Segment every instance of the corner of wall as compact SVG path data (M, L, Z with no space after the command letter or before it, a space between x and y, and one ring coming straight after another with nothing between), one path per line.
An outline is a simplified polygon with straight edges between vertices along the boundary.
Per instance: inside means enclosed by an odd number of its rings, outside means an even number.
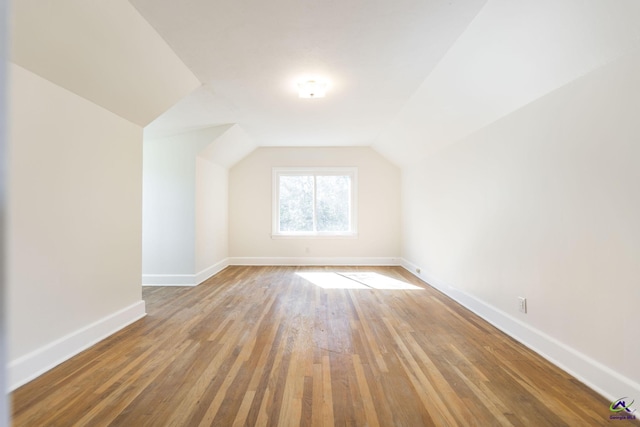
M204 282L217 274L228 267L230 265L229 258L226 258L214 264L207 268L202 270L195 275L195 281L196 285L202 284Z
M173 275L169 274L142 274L142 286L197 286L209 279L231 265L230 258L226 258L202 270L195 274L177 274Z

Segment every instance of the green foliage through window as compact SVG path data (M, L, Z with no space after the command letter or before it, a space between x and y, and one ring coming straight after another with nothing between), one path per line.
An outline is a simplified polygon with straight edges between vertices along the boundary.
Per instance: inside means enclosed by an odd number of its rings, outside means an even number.
M353 173L340 174L335 172L289 172L276 174L278 220L276 233L281 234L345 234L353 232L351 208L352 210Z

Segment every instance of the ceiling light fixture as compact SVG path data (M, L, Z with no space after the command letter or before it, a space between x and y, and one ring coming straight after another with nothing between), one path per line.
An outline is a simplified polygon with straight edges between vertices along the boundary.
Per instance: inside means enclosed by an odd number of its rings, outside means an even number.
M300 98L321 98L325 97L327 88L327 83L322 81L314 80L307 80L298 83L298 92Z

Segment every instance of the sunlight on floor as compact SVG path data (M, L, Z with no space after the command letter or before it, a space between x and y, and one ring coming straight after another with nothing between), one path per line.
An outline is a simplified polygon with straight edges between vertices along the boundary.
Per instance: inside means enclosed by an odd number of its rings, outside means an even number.
M347 272L343 273L327 272L298 272L297 275L314 284L325 289L369 289L392 290L421 290L423 288L373 272Z

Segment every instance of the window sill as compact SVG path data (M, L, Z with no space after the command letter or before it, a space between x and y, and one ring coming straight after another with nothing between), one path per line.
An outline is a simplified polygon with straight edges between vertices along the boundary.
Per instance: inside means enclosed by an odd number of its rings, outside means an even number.
M288 234L281 234L283 233L275 234L270 235L272 239L357 239L358 237L357 231L353 233L329 234L322 233Z

